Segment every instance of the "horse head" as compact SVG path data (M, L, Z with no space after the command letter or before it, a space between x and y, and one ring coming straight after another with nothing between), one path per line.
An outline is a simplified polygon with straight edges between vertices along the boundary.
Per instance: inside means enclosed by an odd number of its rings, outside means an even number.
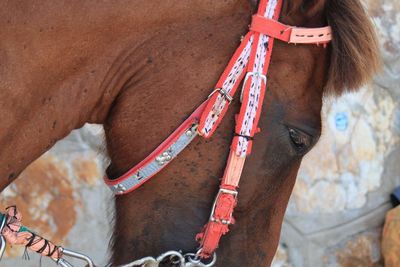
M338 95L347 90L354 90L369 80L379 65L375 36L367 15L358 1L299 1L283 1L280 21L285 24L311 28L331 25L333 33L333 42L328 45L297 45L276 41L268 74L268 84L259 125L262 130L254 137L252 155L247 159L239 192L240 200L234 214L236 221L231 234L223 238L220 244L218 266L264 266L271 262L278 243L281 224L302 158L316 143L321 133L321 108L324 96L329 94ZM108 171L110 176L118 177L150 151L144 144L158 144L165 138L165 129L171 130L207 94L207 90L216 79L214 74L219 72L231 53L232 44L239 38L257 4L250 0L250 7L243 1L233 1L226 5L237 8L226 9L223 15L209 16L192 25L174 28L174 34L165 32L163 55L153 59L150 73L160 73L159 77L148 75L140 81L131 84L115 107L106 125L107 141L112 162ZM213 139L195 141L171 166L133 194L116 198L116 221L113 242L113 259L116 264L127 262L133 258L159 254L167 250L194 251L198 245L193 238L207 219L229 151L236 113L239 109L239 101L235 100Z

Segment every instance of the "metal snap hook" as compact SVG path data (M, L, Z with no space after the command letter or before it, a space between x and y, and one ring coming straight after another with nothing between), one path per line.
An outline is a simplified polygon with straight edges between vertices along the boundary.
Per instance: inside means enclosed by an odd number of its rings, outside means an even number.
M69 262L62 258L61 258L57 260L52 258L53 261L58 265L62 267L73 267Z
M62 248L61 247L61 251L62 255L68 256L74 258L79 259L85 262L87 267L94 267L94 264L90 257L89 257L85 255L68 249ZM61 258L57 260L55 259L53 259L57 264L63 267L74 267L68 261L62 258Z

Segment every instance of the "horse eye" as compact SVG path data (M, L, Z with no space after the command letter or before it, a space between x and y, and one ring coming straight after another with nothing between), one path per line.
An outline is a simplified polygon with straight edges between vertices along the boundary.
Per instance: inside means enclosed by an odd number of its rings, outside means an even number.
M292 128L288 128L289 134L289 136L293 145L297 151L297 152L301 153L305 153L311 146L312 140L311 136L299 130Z

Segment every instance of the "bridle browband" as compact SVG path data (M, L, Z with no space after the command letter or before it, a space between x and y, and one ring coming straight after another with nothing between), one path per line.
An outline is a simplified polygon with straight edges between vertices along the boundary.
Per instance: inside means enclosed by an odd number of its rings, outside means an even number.
M236 126L229 156L218 194L215 199L208 222L196 237L200 245L197 252L184 254L176 251L168 251L157 258L147 257L123 266L140 266L147 263L159 264L165 260L174 261L177 266L213 266L216 260L215 252L222 236L229 231L229 225L234 224L233 211L237 203L238 192L237 190L246 158L251 152L254 135L259 131L258 126L263 101L266 89L267 75L275 39L294 44L320 44L324 46L332 40L332 32L329 26L321 28L300 28L283 24L278 22L283 0L260 0L257 14L253 16L249 32L245 36L216 85L215 89L203 103L163 142L146 158L123 175L117 179L104 178L105 182L117 196L130 193L153 177L164 168L199 135L205 138L210 138L213 134L223 118L239 86L243 82L240 98L242 105L236 119ZM4 251L4 237L10 244L14 243L2 232L10 225L6 224L0 228L0 257ZM60 251L57 257L52 256L54 260L63 266L66 262L62 257L72 252L58 247ZM93 264L89 258L81 254L73 252L74 256ZM0 214L4 223L11 217L6 214ZM201 261L212 257L211 262L205 264Z

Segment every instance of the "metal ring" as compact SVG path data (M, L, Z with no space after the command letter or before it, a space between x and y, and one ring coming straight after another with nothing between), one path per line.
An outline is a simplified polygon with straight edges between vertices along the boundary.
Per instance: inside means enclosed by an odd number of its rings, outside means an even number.
M214 252L212 256L212 260L208 263L204 263L200 261L199 266L204 267L210 267L214 266L217 260L217 256L215 252ZM200 248L196 253L195 255L199 258L200 258L200 253L202 252L202 248Z
M173 264L175 265L180 264L182 263L181 258L175 255L171 255L170 257L169 255L169 261Z
M201 259L199 257L196 253L188 253L184 255L185 257L186 258L187 258L190 263L197 264L201 263Z
M184 267L185 263L185 259L183 255L179 252L175 251L169 251L163 254L162 254L156 259L158 264L162 262L162 261L168 257L174 256L179 258L180 262L180 266L183 267Z
M214 252L212 257L213 257L210 263L206 264L204 264L204 267L210 267L214 266L217 260L217 256L215 252Z

